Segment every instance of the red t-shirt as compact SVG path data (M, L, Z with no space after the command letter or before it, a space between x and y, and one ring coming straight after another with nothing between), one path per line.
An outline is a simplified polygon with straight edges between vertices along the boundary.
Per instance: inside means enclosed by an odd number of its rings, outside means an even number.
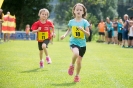
M37 30L40 26L41 28L42 29L38 32L37 33L37 38L38 42L43 42L43 40L47 39L51 39L51 35L50 28L54 28L54 26L52 22L48 20L47 19L46 23L42 23L39 21L38 21L34 23L33 24L31 27L32 32L33 30Z

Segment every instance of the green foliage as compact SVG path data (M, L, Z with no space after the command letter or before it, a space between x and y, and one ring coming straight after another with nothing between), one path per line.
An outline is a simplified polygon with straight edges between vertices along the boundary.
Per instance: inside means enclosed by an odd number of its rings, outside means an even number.
M61 23L67 23L67 21L71 19L72 17L73 19L72 14L72 7L77 3L83 3L87 9L87 13L91 13L90 14L88 14L92 16L87 18L87 19L90 18L92 22L96 25L99 22L96 20L105 19L108 15L111 18L113 18L117 16L118 16L117 9L118 0L68 0L66 1L62 0L58 0L60 1L55 10L55 12L57 15L55 19L56 22Z
M48 2L51 0L4 0L4 4L3 2L2 8L5 15L7 12L8 11L10 11L11 15L15 15L16 17L16 22L17 26L16 28L17 30L21 30L21 29L25 28L26 23L27 24L31 24L30 25L35 21L38 20L38 13L41 8L48 8L48 10L51 10L51 8L48 4Z
M87 20L96 26L97 22L98 24L98 18L97 20L96 16L91 13L88 13L87 16Z

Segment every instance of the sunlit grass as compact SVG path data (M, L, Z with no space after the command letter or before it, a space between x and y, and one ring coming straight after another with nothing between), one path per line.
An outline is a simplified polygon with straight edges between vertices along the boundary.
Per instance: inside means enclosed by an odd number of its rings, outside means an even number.
M72 77L67 74L67 70L71 61L72 53L69 47L69 43L64 41L65 42L54 42L53 45L49 44L48 50L53 63L48 65L45 61L45 67L42 69L39 68L39 53L37 43L37 41L20 41L16 40L18 41L13 41L0 44L0 88L132 88L133 86L133 53L132 55L133 49L125 48L121 48L120 46L114 45L109 45L100 43L90 42L92 43L87 43L87 50L82 62L82 67L80 75L81 81L78 83L74 83L73 80L75 73ZM44 57L45 59L45 54Z

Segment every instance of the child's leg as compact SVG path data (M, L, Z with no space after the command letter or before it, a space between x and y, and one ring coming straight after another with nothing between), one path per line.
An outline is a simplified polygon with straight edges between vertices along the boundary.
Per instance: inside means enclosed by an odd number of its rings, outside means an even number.
M81 65L82 57L79 56L77 59L77 63L76 72L76 76L78 76L81 68Z
M83 57L86 51L86 47L80 47L79 50L79 55L77 59L76 74L76 75L74 79L74 82L79 82L80 80L79 75L81 68L82 57Z
M79 49L77 47L73 47L75 48L72 48L73 55L72 60L72 65L74 65L76 60L79 55Z
M43 42L42 47L46 56L48 56L48 52L46 47L48 46L44 43Z
M73 45L71 45L72 53L73 51L72 61L70 66L68 70L68 73L71 77L73 75L75 62L77 58L79 55L79 48L78 50L77 46Z
M40 62L43 58L43 50L40 50L39 57L40 55Z
M46 56L48 56L48 54L47 47L50 41L51 40L47 39L43 41L42 48L43 49Z
M51 62L52 62L50 57L49 57L47 49L47 45L48 45L50 41L51 40L48 39L44 40L44 41L42 45L42 47L46 56L46 60L49 65Z
M42 46L42 42L38 42L38 46L40 59L40 68L43 68L44 67L43 56L43 51Z

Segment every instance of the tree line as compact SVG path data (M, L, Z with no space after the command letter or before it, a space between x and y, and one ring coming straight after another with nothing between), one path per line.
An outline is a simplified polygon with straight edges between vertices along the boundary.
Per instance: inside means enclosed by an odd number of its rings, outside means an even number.
M51 13L52 9L56 15L54 18L55 23L61 24L64 23L64 24L68 22L69 20L73 18L72 13L72 8L75 4L79 2L84 4L85 5L87 9L88 15L87 19L91 21L92 23L96 25L99 21L101 19L105 19L107 16L111 18L112 20L115 17L119 17L123 18L123 16L126 12L130 17L133 13L133 11L128 11L127 8L131 7L126 4L127 2L133 5L133 0L56 0L59 2L54 4L56 4L55 9L48 3L52 0L4 0L2 7L3 11L4 15L5 14L9 11L11 14L16 16L16 28L17 30L21 30L24 29L26 24L30 24L31 25L34 21L38 20L38 11L42 8L47 8ZM118 3L121 2L121 4Z

